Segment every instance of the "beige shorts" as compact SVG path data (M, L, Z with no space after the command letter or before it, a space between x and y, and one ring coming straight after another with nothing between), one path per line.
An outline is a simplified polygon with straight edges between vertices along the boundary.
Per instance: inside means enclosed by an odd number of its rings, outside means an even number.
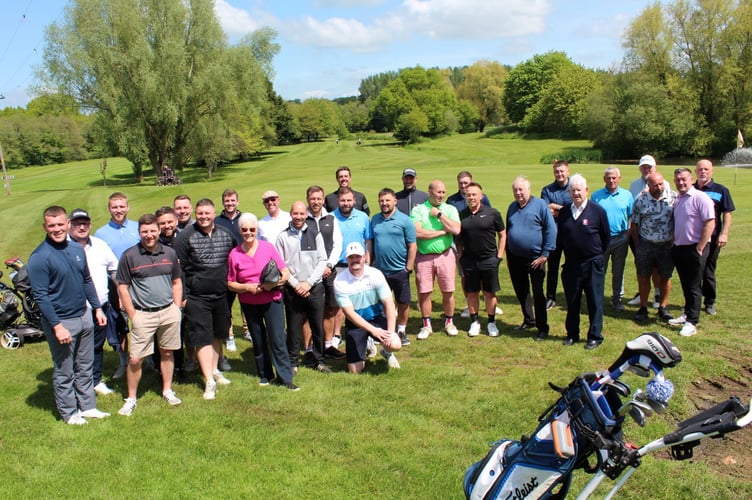
M162 310L154 312L141 311L137 310L135 314L131 319L132 326L129 335L129 356L134 359L142 359L151 355L154 351L154 341L156 337L160 349L169 350L179 349L181 345L180 333L181 311L174 303Z

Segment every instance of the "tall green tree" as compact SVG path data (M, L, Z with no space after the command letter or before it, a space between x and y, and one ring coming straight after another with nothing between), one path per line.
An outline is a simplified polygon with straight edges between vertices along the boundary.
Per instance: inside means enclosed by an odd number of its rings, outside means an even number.
M229 114L241 104L261 109L266 95L262 85L252 85L248 82L266 78L263 65L269 62L268 55L276 50L268 34L260 38L263 43L247 44L241 64L231 64L239 59L229 52L225 37L214 13L212 0L75 0L66 7L64 20L47 29L42 80L44 86L57 89L60 93L74 97L81 106L104 114L111 122L109 129L116 137L113 142L133 164L137 175L145 165L151 165L157 173L169 160L180 168L190 159L203 160L201 151L195 151L195 144L209 144L208 137L233 131L229 120L239 118ZM233 151L226 149L219 154L229 156ZM259 51L268 57L260 59Z
M574 64L564 52L549 52L545 54L539 54L530 59L519 64L510 71L505 81L503 104L511 121L516 123L522 121L528 109L534 105L539 99L544 86L555 81L556 75L563 66L570 66Z
M482 60L464 69L462 82L457 87L458 98L467 100L476 107L479 115L477 129L482 132L487 124L499 124L507 117L502 100L505 82L508 72L507 68L495 61Z

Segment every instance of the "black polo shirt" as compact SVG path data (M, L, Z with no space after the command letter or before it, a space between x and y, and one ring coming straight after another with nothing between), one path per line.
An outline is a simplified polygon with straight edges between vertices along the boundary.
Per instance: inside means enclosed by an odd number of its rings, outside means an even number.
M503 220L498 210L482 204L474 215L467 207L460 212L461 226L461 232L458 238L462 248L461 262L471 264L481 269L496 265L498 252L497 239L499 232L504 231L505 227Z

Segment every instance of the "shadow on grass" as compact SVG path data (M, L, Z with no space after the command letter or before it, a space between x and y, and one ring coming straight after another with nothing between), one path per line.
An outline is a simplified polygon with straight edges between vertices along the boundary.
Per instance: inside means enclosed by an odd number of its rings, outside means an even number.
M50 367L37 374L36 378L39 382L36 390L27 397L26 402L29 406L49 411L55 418L60 418L55 402L52 384L52 379L53 369Z

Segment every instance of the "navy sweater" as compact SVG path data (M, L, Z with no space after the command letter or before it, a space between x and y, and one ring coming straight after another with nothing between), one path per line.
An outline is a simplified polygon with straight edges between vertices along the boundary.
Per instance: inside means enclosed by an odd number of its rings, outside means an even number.
M58 244L47 238L31 254L27 268L32 288L32 296L45 318L51 326L57 325L61 320L81 317L87 310L87 301L95 308L101 308L88 268L84 249L77 242L68 240Z
M587 202L585 209L578 219L574 220L572 216L572 205L566 205L560 211L558 219L558 240L563 249L567 262L581 262L590 260L601 256L609 246L610 236L609 223L604 209L592 200Z

